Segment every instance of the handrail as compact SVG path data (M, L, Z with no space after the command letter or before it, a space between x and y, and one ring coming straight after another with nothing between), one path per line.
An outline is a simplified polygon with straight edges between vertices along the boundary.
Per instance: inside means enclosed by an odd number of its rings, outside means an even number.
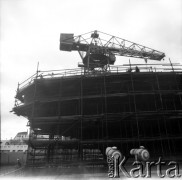
M25 80L21 83L18 85L21 85L25 82L34 77L37 73L33 74L32 76Z
M82 68L69 69L55 70L50 70L38 71L30 77L21 83L19 85L18 90L20 90L29 85L33 83L35 79L49 78L62 77L81 76L81 75L90 76L96 76L102 74L120 73L127 72L135 72L136 65L140 70L140 72L182 72L182 65L178 63L174 63L173 66L174 67L168 67L172 65L168 63L164 64L166 63L155 64L157 63L153 64L126 64L114 66L110 66L110 70L105 72L105 71L95 71L84 73L84 69Z

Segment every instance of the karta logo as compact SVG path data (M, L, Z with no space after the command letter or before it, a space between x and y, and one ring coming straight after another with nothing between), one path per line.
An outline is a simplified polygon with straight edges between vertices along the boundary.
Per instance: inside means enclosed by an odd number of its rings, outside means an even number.
M177 177L181 177L181 174L179 174L179 165L178 163L174 161L166 162L162 161L162 159L160 156L157 162L151 161L153 162L148 161L150 156L150 155L147 149L146 149L142 146L141 145L139 149L131 149L130 154L135 156L135 161L131 164L132 168L128 172L125 166L127 161L127 160L116 147L110 147L106 148L107 161L109 169L108 172L108 176L111 178L119 178L121 173L125 176L131 178L131 177L135 178L142 177L150 178L151 176L151 168L152 166L156 166L156 173L158 177L162 178L167 177L172 178ZM163 169L166 166L165 172L161 170L163 165ZM135 166L137 167L132 167Z

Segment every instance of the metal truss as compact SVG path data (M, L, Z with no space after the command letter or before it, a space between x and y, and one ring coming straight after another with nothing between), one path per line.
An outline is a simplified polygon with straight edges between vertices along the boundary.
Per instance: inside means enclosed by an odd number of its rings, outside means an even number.
M82 59L83 63L83 65L79 64L79 67L84 67L88 70L93 70L100 69L105 71L109 70L109 65L113 65L114 64L116 59L115 56L122 56L129 57L140 58L159 61L165 57L164 53L145 46L132 42L128 40L124 39L98 31L93 31L88 33L76 36L72 34L61 34L60 43L60 50L67 51L78 51Z

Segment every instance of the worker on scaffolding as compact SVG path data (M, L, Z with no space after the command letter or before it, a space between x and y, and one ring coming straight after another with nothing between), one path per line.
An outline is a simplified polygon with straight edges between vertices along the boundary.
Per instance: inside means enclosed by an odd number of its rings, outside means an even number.
M140 68L139 70L138 66L136 66L135 69L136 72L140 72Z
M127 72L132 72L132 68L129 68L128 67Z
M17 165L19 169L21 167L21 163L19 159L17 159Z

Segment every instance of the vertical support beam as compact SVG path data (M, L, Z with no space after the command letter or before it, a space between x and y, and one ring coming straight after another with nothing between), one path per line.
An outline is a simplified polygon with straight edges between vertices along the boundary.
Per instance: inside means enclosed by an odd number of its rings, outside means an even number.
M62 91L62 87L63 79L62 77L59 81L59 90L58 94L59 92L58 96L59 96L58 100L57 104L58 102L58 108L57 106L58 110L58 123L56 127L57 128L56 131L56 135L59 136L59 139L61 134L60 133L60 128L61 114L61 105ZM58 140L56 143L56 147L57 149L59 145L58 144Z
M19 92L19 89L20 85L18 81L17 93Z
M104 136L104 129L105 131L106 141L108 138L108 123L107 118L108 120L107 115L107 89L106 82L106 78L105 73L103 77L104 77L103 81L104 79L104 105L105 109L104 107L105 111L105 127L104 124L104 119L103 122L103 128L102 126L103 132L103 136ZM103 140L104 140L104 137L103 138L102 136ZM104 147L104 142L103 145ZM108 144L107 145L108 147Z
M174 69L171 61L169 57L169 61L173 71L174 73Z
M83 76L81 76L80 81L80 116L81 114L80 123L80 139L78 153L79 153L79 157L82 161L83 159L83 147L81 141L82 143L83 137L82 139L83 133Z
M34 148L33 153L33 165L35 165L35 158L36 148Z
M26 162L28 165L29 161L29 155L30 157L29 152L29 151L31 147L30 146L31 143L30 142L32 138L33 129L34 121L35 111L34 113L35 109L35 104L36 96L37 84L37 80L36 82L38 75L38 66L37 68L37 72L36 79L34 81L34 92L33 97L32 110L30 120L30 127L29 142L27 157L27 161ZM35 149L33 146L32 149L34 149L33 158L33 163L34 165L35 153Z
M130 59L129 59L130 71L131 73L132 71L132 69Z
M15 98L15 104L14 105L15 107L18 106L18 101L16 97ZM19 92L19 87L20 85L18 81L17 91L16 94L20 93Z
M140 136L139 138L140 134L139 125L138 121L138 117L136 103L136 96L135 98L136 94L135 96L135 91L133 79L133 74L136 74L134 73L130 73L130 77L132 88L134 100L135 115L137 126L137 137L139 144L140 147Z
M156 75L157 84L159 92L160 98L161 103L162 111L164 111L163 100L162 98L160 86L158 78L157 73L155 73ZM166 119L164 114L162 114L162 118L164 123L166 136L168 136L167 126L166 123ZM171 149L169 139L167 140L170 153L171 155ZM158 124L159 126L160 127L160 124L158 120ZM162 146L162 141L161 144ZM161 129L159 128L159 130ZM161 135L161 132L160 133ZM163 147L162 148L163 150ZM163 153L164 155L164 152Z
M50 160L50 145L48 145L47 148L47 158L46 156L47 162L45 163L49 164Z
M90 45L87 52L88 55L87 60L87 73L89 73L89 71L90 65L89 67L90 59Z
M38 78L39 68L39 63L38 61L37 65L36 78L37 79Z
M163 155L164 153L162 142L161 133L159 121L157 118L157 123L160 135L160 139L161 139L160 141L162 153ZM156 98L156 93L154 93L154 97L155 109L156 113L158 111L157 107ZM155 148L154 143L156 142L152 142L154 154L155 154ZM157 81L158 91L159 89L159 84L158 79L157 77ZM154 134L153 131L152 126L151 128L152 136ZM153 86L152 84L152 86L153 90L152 88L153 92L155 92L155 90ZM160 98L161 100L161 97Z
M161 94L159 82L158 77L156 71L155 73L155 77L157 82L157 86L159 93L158 92L160 99L161 105L162 111L163 109L163 102ZM159 120L157 120L159 132L160 133L160 137L161 141L160 139L162 152L164 155L164 150L162 142L161 132Z
M179 87L179 85L180 81L178 84L177 75L177 73L175 73L173 68L172 63L170 59L169 57L169 60L172 67L174 73L174 77L177 89L178 93L181 91ZM181 126L180 123L180 119L179 118L177 119L180 132L182 132ZM181 106L182 106L182 99L180 94L178 94ZM175 109L176 111L176 107L175 102L173 97L173 101ZM178 74L179 77L181 75L179 74Z
M159 93L158 92L160 99L162 111L164 109L163 106L163 102L160 88L158 77L157 73L155 73L156 76L157 86Z

